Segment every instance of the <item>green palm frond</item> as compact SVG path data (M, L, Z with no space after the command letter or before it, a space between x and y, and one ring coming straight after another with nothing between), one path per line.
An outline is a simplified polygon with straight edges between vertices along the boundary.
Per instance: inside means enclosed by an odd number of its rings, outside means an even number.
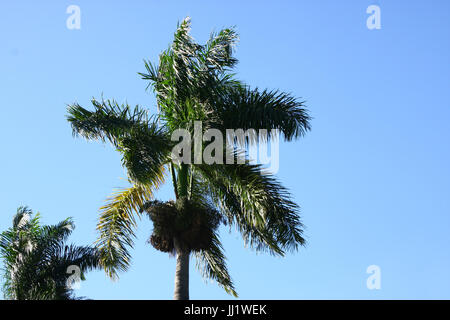
M77 246L72 244L70 245L61 245L55 248L55 253L59 258L59 266L56 264L55 269L60 268L61 272L66 271L69 266L74 265L80 268L82 279L82 281L86 272L100 267L100 258L98 249L94 247L88 246Z
M134 243L136 223L136 215L139 216L144 204L153 197L153 192L163 183L162 179L154 181L153 185L135 184L129 188L124 189L114 192L105 205L100 208L100 216L97 228L100 234L96 244L100 251L101 257L101 262L108 275L113 279L117 279L119 271L126 271L130 264L131 255L128 248L132 248Z
M217 33L212 33L209 39L205 45L200 49L199 59L208 70L218 70L220 73L225 68L233 68L237 64L238 60L232 56L234 47L239 39L237 32L232 28L226 28Z
M121 139L119 150L122 154L122 164L127 169L127 173L131 181L142 184L152 184L156 181L163 181L164 167L170 160L171 151L174 144L163 130L157 128L156 123L152 123L152 125L142 128L137 128L131 131L129 135Z
M22 229L29 228L33 226L33 224L30 220L32 215L32 210L27 207L19 207L16 214L13 219L13 229ZM39 218L37 215L35 218L37 223L39 219Z
M225 133L225 129L253 129L257 130L262 129L266 129L269 137L272 129L278 129L284 136L287 141L289 141L304 135L310 128L310 118L303 102L298 100L289 94L275 90L271 91L267 90L260 91L257 89L251 89L245 86L227 87L214 106L217 119L219 119L218 123L212 126L219 128Z
M95 111L90 111L77 104L69 105L67 119L71 124L74 136L81 136L89 140L93 140L110 141L113 145L117 146L117 141L127 133L134 128L148 126L153 120L148 116L147 111L138 106L133 108L126 104L121 106L115 100L107 100L97 101L94 97L91 101Z
M222 286L227 293L232 295L235 297L239 297L235 289L230 275L227 268L226 264L226 260L225 256L223 252L223 248L217 234L214 234L212 243L208 249L195 252L196 259L197 263L197 267L201 273L204 278L208 278L214 280L221 286Z
M228 218L228 222L237 226L247 244L258 250L266 250L274 254L284 254L284 250L295 250L306 242L302 236L303 226L299 217L299 207L292 201L289 192L273 176L266 173L260 165L251 164L247 161L242 164L229 164L195 165L199 172L203 177L203 181L210 191L210 195L222 212ZM239 152L235 154L236 158L240 156Z
M127 105L123 105L119 106L115 101L105 100L100 101L92 100L95 111L89 111L78 105L70 106L68 112L68 119L71 123L75 135L80 135L88 139L99 139L103 141L109 140L122 154L122 163L126 167L130 179L139 183L150 183L154 180L160 179L161 167L167 163L169 159L172 143L168 135L163 128L158 127L157 119L153 117L149 117L146 111L137 106L133 109Z
M67 240L67 239L75 228L75 225L72 218L69 217L55 225L47 226L42 226L40 229L39 239L44 239L49 241L60 242Z

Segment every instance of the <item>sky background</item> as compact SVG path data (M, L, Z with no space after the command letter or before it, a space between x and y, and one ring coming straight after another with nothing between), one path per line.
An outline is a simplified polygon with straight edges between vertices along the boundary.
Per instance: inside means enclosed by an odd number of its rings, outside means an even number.
M74 217L76 228L70 240L78 245L95 242L98 209L114 188L127 186L119 154L109 145L73 138L69 124L65 119L66 105L77 102L88 108L91 97L113 98L132 105L139 104L155 112L155 99L137 73L145 71L143 59L157 60L158 54L169 46L178 21L189 15L192 19L192 34L200 43L206 41L211 31L235 25L241 37L235 55L240 61L236 71L240 79L260 88L279 88L305 100L313 118L311 132L296 142L281 144L279 178L291 191L300 207L308 244L297 253L279 259L244 248L239 234L224 229L221 233L231 273L241 299L450 299L450 148L450 1L416 1L333 1L99 1L16 1L0 2L0 135L1 139L0 230L8 228L18 206L26 205L41 213L43 223L53 224L69 216ZM146 241L151 232L151 223L144 217L137 234L132 267L114 283L102 271L90 272L75 294L95 299L172 299L176 260L153 249ZM231 299L216 283L204 282L191 262L190 294L192 299ZM368 30L366 8L373 3L381 7L381 30ZM81 8L81 30L68 30L66 8L73 3ZM370 290L366 287L367 269L372 264L381 268L381 290ZM156 194L162 199L174 197L169 185Z

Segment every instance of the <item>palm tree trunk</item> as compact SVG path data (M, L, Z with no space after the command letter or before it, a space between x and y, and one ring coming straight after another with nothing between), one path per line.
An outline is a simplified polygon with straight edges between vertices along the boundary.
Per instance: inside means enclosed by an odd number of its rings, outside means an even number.
M174 300L189 300L189 262L190 252L183 249L179 244L177 239L175 237L174 241L174 245L177 257L176 266L175 279ZM188 168L186 164L182 164L178 173L179 190L177 190L177 201L179 197L188 197ZM175 178L174 180L175 184L176 182Z
M182 250L177 250L176 267L175 277L175 281L174 300L189 300L189 261L190 253Z

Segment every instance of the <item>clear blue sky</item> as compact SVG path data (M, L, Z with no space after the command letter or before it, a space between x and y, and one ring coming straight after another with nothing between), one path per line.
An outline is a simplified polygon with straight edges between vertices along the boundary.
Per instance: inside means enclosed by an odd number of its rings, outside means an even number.
M202 43L213 29L236 25L241 39L237 52L239 77L254 86L283 89L305 99L313 117L312 130L304 139L281 146L279 176L301 206L308 242L307 247L282 259L255 253L244 247L238 233L221 232L230 268L241 299L369 299L450 298L450 124L450 1L378 1L374 0L342 1L104 1L1 1L0 3L0 60L1 136L0 231L8 228L18 205L27 205L42 214L44 223L55 223L69 216L75 218L76 228L70 240L78 244L91 244L96 238L95 228L100 207L113 188L127 185L119 156L111 146L72 138L70 125L65 121L66 105L76 101L87 106L91 97L115 98L120 102L143 105L155 112L155 99L137 73L144 71L143 58L156 61L158 53L169 45L177 23L188 15L192 18L192 35ZM132 268L113 283L100 271L90 273L77 294L95 299L172 299L175 260L144 243L151 232L151 223L144 218L138 232ZM192 263L191 294L192 299L230 299L214 282L205 284ZM66 29L66 8L73 3L81 8L81 30ZM381 7L381 30L368 30L366 9L371 3ZM366 268L374 264L381 267L381 290L368 290ZM160 199L173 197L168 186L157 193Z

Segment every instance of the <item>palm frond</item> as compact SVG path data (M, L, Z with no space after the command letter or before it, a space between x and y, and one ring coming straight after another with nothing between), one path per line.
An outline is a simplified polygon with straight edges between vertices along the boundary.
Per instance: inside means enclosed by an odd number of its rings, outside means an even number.
M128 248L132 248L134 243L136 223L136 215L139 216L144 204L153 197L153 193L163 181L159 179L150 185L135 184L129 188L124 189L114 192L105 205L100 208L100 216L97 228L100 234L96 243L101 255L101 263L108 275L113 279L117 279L118 272L127 270L130 264L131 255Z
M133 108L126 104L121 106L115 100L105 100L97 101L94 97L91 101L95 111L89 111L76 103L68 106L68 111L67 119L71 124L74 136L81 136L89 140L100 140L104 142L107 140L116 146L119 139L132 129L138 127L144 127L153 122L145 110L138 106Z
M130 179L134 182L142 184L152 184L156 181L162 181L164 178L164 166L169 162L173 143L165 132L157 127L156 123L153 123L149 126L134 129L125 137L121 139L119 150L122 154L122 164L127 169L127 173Z
M40 231L39 238L44 239L51 240L55 242L62 242L66 240L70 235L75 228L74 220L70 217L69 217L55 225L45 226L41 226Z
M206 250L202 250L195 252L197 267L201 273L203 277L208 278L214 280L221 286L222 286L227 293L232 295L235 297L239 297L235 289L226 265L226 260L225 256L223 252L223 248L217 234L214 234L213 241L209 248Z
M119 106L115 101L105 100L100 101L92 100L95 111L89 111L78 105L70 106L68 112L69 114L68 119L71 123L75 135L80 135L88 139L99 139L103 141L109 140L122 154L122 163L128 169L127 172L130 179L139 183L151 183L151 181L161 179L161 169L168 161L172 143L164 128L159 128L156 119L149 117L146 111L137 106L133 109L127 105L123 105Z
M311 128L310 123L311 119L305 106L303 101L299 101L294 97L289 94L275 90L271 91L267 90L260 91L257 89L251 89L245 86L233 86L225 88L223 93L214 105L216 116L219 120L216 124L211 126L221 129L224 133L226 129L241 129L245 130L252 129L266 129L269 137L272 129L278 129L284 136L287 141L303 136Z
M226 28L217 33L212 33L209 39L205 45L201 47L201 52L199 55L201 62L206 66L208 70L215 69L222 72L225 67L232 68L235 66L238 60L232 56L234 47L239 39L238 35L234 28Z
M302 236L303 226L299 217L299 208L291 199L289 192L272 176L263 171L261 165L253 165L247 161L242 164L229 164L195 165L199 172L203 177L203 181L210 191L210 195L222 212L228 219L229 223L237 226L243 237L245 242L257 250L266 250L274 254L284 254L284 250L295 250L306 242ZM239 153L234 155L238 157Z

